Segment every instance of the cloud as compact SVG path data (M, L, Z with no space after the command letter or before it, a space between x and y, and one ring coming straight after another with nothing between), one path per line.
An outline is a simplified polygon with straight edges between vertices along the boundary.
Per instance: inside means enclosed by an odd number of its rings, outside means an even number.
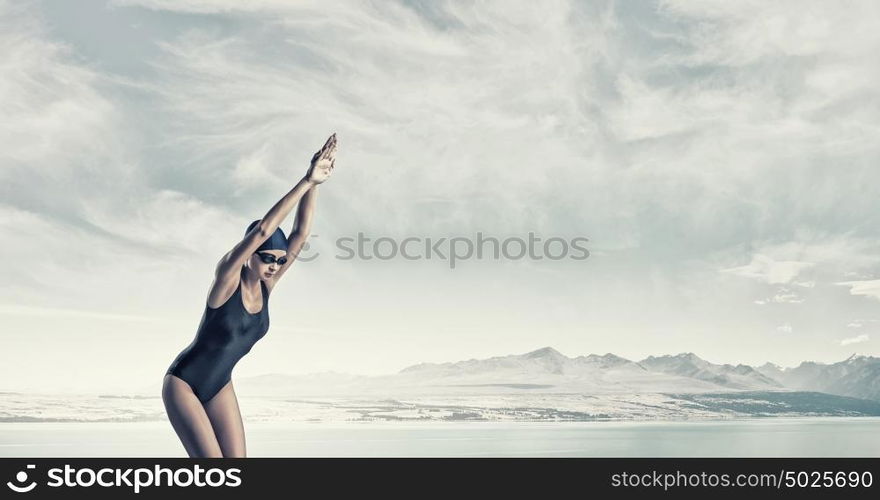
M871 71L858 62L879 45L864 19L875 9L861 4L847 13L818 3L803 13L797 5L700 8L672 1L623 10L613 5L557 1L550 7L523 4L385 3L380 9L356 2L327 5L311 2L144 1L116 2L121 6L141 6L163 12L196 12L208 15L175 38L158 41L164 55L151 62L162 76L155 85L176 128L170 134L193 170L229 173L237 187L209 184L215 189L244 196L260 193L261 181L297 174L289 159L304 158L331 130L341 132L340 169L354 186L369 185L376 177L384 182L368 194L349 189L348 203L373 207L359 222L362 228L410 233L429 219L438 230L452 230L465 224L522 231L527 224L559 229L580 225L599 235L598 248L664 248L663 257L693 258L749 240L783 239L805 229L804 217L831 231L828 238L876 209L868 197L857 197L842 211L839 197L875 178L876 143L866 133L875 121L863 107L840 109L833 120L815 116L817 107L870 97L873 79L846 77ZM432 210L417 200L446 196L446 210ZM526 191L543 209L535 211L513 194ZM829 155L852 166L831 175ZM831 36L851 24L861 36ZM853 86L827 86L828 78L843 78ZM393 210L387 199L410 205L410 211ZM776 261L817 262L809 259L780 258L761 251ZM820 220L833 212L838 221ZM770 33L761 19L772 19ZM334 228L348 221L333 219ZM687 227L687 238L675 237Z
M575 103L583 69L600 56L591 45L607 36L602 30L575 31L568 25L573 6L565 1L543 6L481 4L468 8L452 2L432 10L391 2L379 8L356 2L345 5L267 2L241 7L228 4L145 2L149 8L205 11L252 10L258 24L239 24L235 30L222 30L210 23L192 27L173 39L158 41L162 56L151 62L161 76L155 86L170 125L168 144L185 157L191 170L216 173L207 179L209 187L226 173L239 195L261 195L274 180L300 177L311 154L333 130L339 133L338 181L352 206L372 206L359 222L363 229L415 232L428 217L439 230L447 231L465 224L516 230L542 223L562 226L561 221L518 201L514 193L531 189L541 200L561 193L565 177L578 176L584 160L584 143L599 139ZM441 195L451 204L440 213L414 202ZM577 203L574 193L567 193L561 202ZM347 220L332 220L334 228L352 224ZM537 15L545 21L539 25L531 22ZM409 210L396 209L401 202L410 206ZM577 23L593 24L587 17Z
M880 300L880 279L876 280L852 281L835 283L838 285L849 286L851 295L860 296L865 296Z
M843 346L859 343L865 342L869 341L869 335L864 334L854 337L840 340L840 345Z
M777 261L765 255L757 254L752 257L751 262L744 266L725 269L721 269L720 272L734 274L740 276L752 278L770 284L787 284L792 282L802 271L815 265L816 264L810 262L790 261Z
M39 13L22 5L4 3L0 5L0 66L5 74L0 84L0 133L5 139L0 155L0 230L8 244L0 248L0 261L19 264L4 266L0 300L21 304L63 303L93 308L103 299L105 307L132 306L136 295L145 296L162 288L150 289L143 274L146 269L159 270L155 277L189 267L184 262L208 248L230 248L244 228L248 216L231 216L226 210L212 206L186 194L168 189L153 189L148 179L155 172L138 156L137 119L126 115L126 106L113 90L115 80L80 58L70 45L51 39L49 29ZM128 297L107 293L127 283L141 283L142 289ZM58 258L37 260L33 256L49 254ZM228 224L238 219L240 228Z
M787 322L783 324L776 327L776 331L778 332L785 333L790 333L793 331L792 327L789 322L788 324Z
M762 305L770 303L789 303L796 304L804 302L805 299L795 293L793 293L787 289L783 288L772 297L765 299L753 301L757 304Z
M801 303L809 299L826 302L834 300L830 289L839 283L841 276L863 276L864 272L880 268L879 250L880 239L857 236L851 231L839 234L803 228L794 235L796 239L781 242L772 240L753 242L745 253L739 246L715 254L708 259L722 266L717 270L723 274L751 278L755 283L752 293L760 297L751 301L758 305L777 303ZM773 296L767 297L766 285L782 285ZM743 252L750 260L749 264L730 267L728 263L743 260Z
M859 329L863 328L866 324L872 324L880 322L880 319L855 319L846 324L847 328Z
M111 195L111 191L127 190L130 184L138 179L134 166L127 157L124 118L104 94L101 75L93 69L78 62L75 55L67 45L47 39L46 29L38 16L23 5L3 2L0 6L0 59L3 75L0 85L0 134L4 139L0 157L0 190L4 203L53 215L66 222L84 225L76 216L83 199Z

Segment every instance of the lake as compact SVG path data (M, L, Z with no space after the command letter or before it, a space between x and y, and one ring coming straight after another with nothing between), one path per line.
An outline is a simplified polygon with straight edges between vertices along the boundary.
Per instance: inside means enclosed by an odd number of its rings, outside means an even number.
M252 457L689 457L880 457L880 417L853 417L807 418L795 417L688 422L653 421L643 422L460 422L401 423L393 422L357 423L246 422L248 455ZM168 422L102 423L0 423L0 457L186 457L185 452Z

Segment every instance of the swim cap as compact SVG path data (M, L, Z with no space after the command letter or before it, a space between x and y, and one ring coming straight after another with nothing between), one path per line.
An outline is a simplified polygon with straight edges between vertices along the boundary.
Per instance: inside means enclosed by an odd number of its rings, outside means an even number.
M282 229L279 226L275 231L256 251L267 250L282 250L287 251L287 239ZM259 219L252 222L245 231L245 236L262 220Z

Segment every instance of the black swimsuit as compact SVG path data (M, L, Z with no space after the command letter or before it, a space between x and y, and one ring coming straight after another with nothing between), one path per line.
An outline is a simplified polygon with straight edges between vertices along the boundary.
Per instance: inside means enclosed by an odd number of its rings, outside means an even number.
M223 305L216 309L205 306L205 310L194 340L173 361L166 373L175 375L189 384L200 401L205 404L230 381L232 370L235 365L269 329L268 298L268 289L260 279L262 293L262 309L257 313L251 313L246 310L241 296L241 279L236 291Z

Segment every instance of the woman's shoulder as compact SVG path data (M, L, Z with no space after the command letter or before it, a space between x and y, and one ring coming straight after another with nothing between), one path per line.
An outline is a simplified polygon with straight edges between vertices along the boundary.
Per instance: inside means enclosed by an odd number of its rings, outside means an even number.
M241 281L241 275L229 281L225 282L216 277L211 285L206 302L206 306L210 309L219 309L229 301L239 290Z

